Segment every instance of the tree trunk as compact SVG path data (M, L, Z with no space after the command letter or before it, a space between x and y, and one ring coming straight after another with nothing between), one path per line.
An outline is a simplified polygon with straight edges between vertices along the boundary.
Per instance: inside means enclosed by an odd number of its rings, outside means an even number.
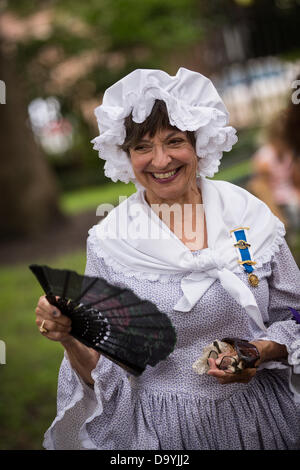
M58 190L55 178L47 162L35 141L29 122L27 110L26 95L22 76L17 74L15 61L15 57L4 52L0 41L0 78L6 83L6 104L0 104L0 130L1 134L0 143L1 153L0 184L2 196L0 200L0 216L1 226L0 239L16 238L22 236L30 236L44 230L57 219L61 217L58 207Z

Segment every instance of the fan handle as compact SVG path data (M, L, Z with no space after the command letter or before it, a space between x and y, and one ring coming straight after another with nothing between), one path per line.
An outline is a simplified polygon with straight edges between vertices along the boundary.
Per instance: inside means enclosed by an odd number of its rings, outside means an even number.
M66 304L61 298L57 299L56 299L55 295L51 294L48 294L45 296L49 303L54 306L58 308L61 312L64 315L70 318L71 318L69 313L67 309L66 308Z

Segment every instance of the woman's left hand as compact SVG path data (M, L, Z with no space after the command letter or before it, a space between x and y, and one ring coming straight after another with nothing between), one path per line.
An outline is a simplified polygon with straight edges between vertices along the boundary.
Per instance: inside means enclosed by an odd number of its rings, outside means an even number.
M221 370L217 367L219 366L223 357L230 355L234 356L237 353L233 352L231 354L225 353L219 354L218 359L208 359L209 364L210 368L207 373L209 375L217 378L220 384L235 383L247 383L255 376L257 369L258 365L261 363L265 356L264 351L265 343L268 343L268 341L253 341L258 350L260 355L260 359L255 363L255 368L247 368L240 371L236 373L226 370Z
M212 359L208 359L210 367L207 373L209 375L217 378L220 384L224 384L237 382L242 383L248 383L255 375L257 371L257 368L262 362L267 361L287 359L287 351L286 346L269 340L259 340L250 342L257 347L261 358L255 363L255 368L248 368L244 369L240 372L236 373L229 371L220 370L217 366L221 363L223 356L235 355L235 351L231 354L225 353L220 354L216 360Z
M237 382L242 383L247 383L255 376L257 368L250 368L244 369L240 372L236 373L229 371L225 370L221 370L217 367L220 363L223 356L228 356L228 354L224 353L220 354L216 360L212 359L213 358L208 359L209 364L210 368L207 373L209 375L217 378L220 384L224 384Z

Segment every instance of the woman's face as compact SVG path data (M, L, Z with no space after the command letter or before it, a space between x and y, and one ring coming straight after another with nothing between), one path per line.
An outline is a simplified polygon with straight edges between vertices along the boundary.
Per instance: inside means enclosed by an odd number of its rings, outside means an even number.
M188 201L189 195L191 191L197 191L196 179L197 161L197 157L193 146L185 133L174 129L165 129L158 132L151 138L147 133L134 147L129 150L132 164L136 179L146 188L146 196L149 203L166 202L181 202Z

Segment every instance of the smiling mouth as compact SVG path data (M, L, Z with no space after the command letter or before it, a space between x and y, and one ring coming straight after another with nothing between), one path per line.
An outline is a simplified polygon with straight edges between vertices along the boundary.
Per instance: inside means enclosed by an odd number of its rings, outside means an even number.
M165 181L169 181L173 179L177 176L178 172L184 167L182 166L168 172L162 173L157 173L155 172L151 173L151 175L154 179L162 182Z

